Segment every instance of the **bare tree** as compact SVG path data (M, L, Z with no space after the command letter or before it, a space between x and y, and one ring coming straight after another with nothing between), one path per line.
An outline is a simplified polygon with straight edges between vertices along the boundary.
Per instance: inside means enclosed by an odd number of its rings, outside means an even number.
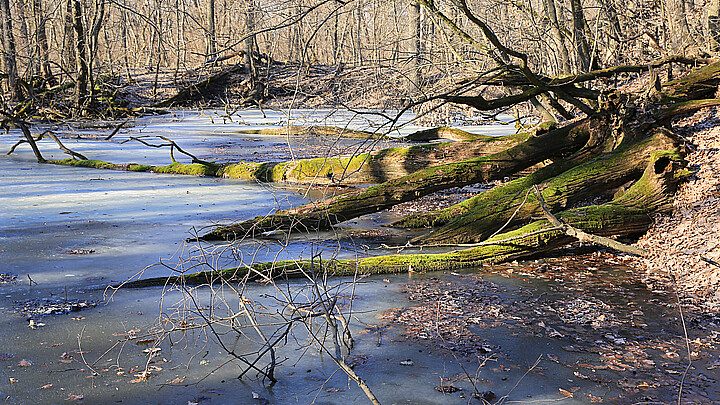
M43 9L42 0L33 0L32 4L36 30L36 39L40 63L42 74L47 85L52 86L58 83L57 82L52 72L49 56L49 51L46 30L46 20L45 13Z
M10 7L9 0L0 0L0 12L2 15L2 30L3 52L3 62L5 73L7 77L11 100L17 100L22 97L22 93L18 75L15 41L13 30L12 17Z

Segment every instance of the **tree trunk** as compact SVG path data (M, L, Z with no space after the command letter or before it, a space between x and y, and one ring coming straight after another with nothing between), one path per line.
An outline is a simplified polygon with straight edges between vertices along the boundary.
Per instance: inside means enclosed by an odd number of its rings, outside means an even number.
M15 42L12 25L12 17L10 7L9 0L0 0L0 5L2 16L2 27L3 53L3 64L5 73L7 76L9 92L11 100L20 100L22 96L17 67Z
M31 50L33 49L31 36L29 34L25 12L25 8L28 6L24 0L17 3L17 19L19 22L21 41L18 49L25 49L25 55L21 56L30 62L26 66L26 71L25 75L19 75L24 77L31 83L31 78L35 75L37 66L36 65L37 61Z
M207 9L207 47L206 51L208 60L216 57L217 49L216 28L215 19L215 0L208 0Z
M662 130L658 134L646 140L623 147L603 156L602 160L595 159L579 165L571 159L558 161L549 166L538 170L529 176L496 188L467 201L460 207L451 207L440 217L449 219L443 227L413 240L414 244L450 244L479 242L485 240L500 229L511 230L529 221L530 218L542 215L538 201L533 194L526 192L534 185L541 185L544 199L553 211L560 211L571 207L583 201L614 192L624 185L639 179L647 165L653 152L664 150L675 150L679 147L677 138L669 136ZM434 221L433 226L440 225L439 221Z
M250 231L257 233L280 230L307 230L326 229L335 224L363 215L376 212L441 190L499 179L525 169L553 156L560 156L578 149L590 141L585 122L550 131L530 138L519 144L500 152L486 156L433 167L359 191L348 193L329 200L289 210L279 211L275 214L219 228L203 236L204 240L223 239L232 239L243 237Z
M74 0L67 0L64 9L64 22L63 26L64 30L62 56L62 67L65 72L74 72L77 66L76 53L76 44L74 30L74 13L73 9L74 5ZM68 79L72 80L72 76Z
M466 249L437 254L401 254L342 260L329 260L323 263L312 263L315 271L326 271L331 275L343 276L431 271L449 271L514 260L553 250L575 240L564 228L555 226L547 220L539 220L515 230L497 235L483 243ZM692 173L682 169L683 164L681 156L671 151L659 151L652 154L641 178L623 194L606 203L567 210L555 215L563 223L590 234L604 236L636 236L646 231L652 222L652 217L660 213L667 213L672 210L673 198L677 185ZM267 279L301 277L309 271L312 262L306 260L265 263L255 263L246 267L182 275L182 281L189 284L213 283L220 280ZM128 287L140 287L163 285L168 282L168 277L159 277L128 283ZM178 280L178 276L172 276L170 282Z
M573 42L577 59L576 64L577 72L585 72L590 70L591 59L590 48L587 41L585 29L586 25L583 8L581 0L570 0L573 28Z
M92 25L91 26L88 38L89 42L86 69L87 73L86 74L91 95L94 96L96 93L96 87L95 87L93 70L94 62L96 58L99 44L99 36L105 17L105 4L106 0L95 0L95 13Z
M245 53L244 58L245 70L250 80L250 88L253 89L258 85L258 70L255 61L255 55L259 54L257 44L256 37L253 33L255 30L255 4L254 0L246 0L246 5L247 7L245 17L245 23L247 32L250 36L245 41Z
M708 42L708 49L712 52L717 53L720 49L720 0L710 0L707 13L707 26L709 35Z
M545 12L548 19L553 38L557 48L558 67L559 67L557 74L567 73L571 73L570 64L570 59L568 50L565 42L565 38L562 33L559 22L555 5L555 0L544 0Z
M687 48L694 46L694 40L691 35L686 19L685 0L665 0L664 5L669 31L667 34L669 51L675 55L685 55Z
M421 32L422 32L420 3L412 2L408 10L408 56L410 59L410 72L408 75L409 79L408 92L408 97L415 97L421 92L422 76L421 68L422 52Z
M75 45L76 65L77 75L75 89L75 107L77 115L82 115L87 101L88 69L85 34L83 26L83 21L82 6L80 0L68 0L68 4L72 3L73 17L73 29L76 40Z
M105 169L212 176L269 182L282 182L319 185L375 184L405 176L420 170L446 163L462 161L471 158L493 154L518 144L531 135L527 133L504 137L486 136L470 141L439 143L406 148L390 148L371 154L366 153L344 157L322 157L310 159L297 159L284 162L258 163L239 162L222 165L185 165L176 163L169 166L159 166L113 163L101 161L81 161L68 159L50 162L56 164ZM305 129L307 133L336 136L344 130L338 128L329 128L319 131L311 127ZM364 133L365 139L372 134Z
M52 72L49 57L49 52L46 31L46 19L42 4L42 0L33 0L33 12L35 20L37 45L42 74L45 80L46 86L54 86L58 83Z

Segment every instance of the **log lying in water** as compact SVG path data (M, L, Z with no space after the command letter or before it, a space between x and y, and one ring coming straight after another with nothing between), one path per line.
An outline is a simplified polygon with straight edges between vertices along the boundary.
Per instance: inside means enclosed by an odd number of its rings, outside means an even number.
M548 251L566 244L574 239L565 230L544 219L533 222L513 231L503 233L473 247L439 254L398 254L363 258L355 260L330 260L322 262L304 260L262 263L239 268L201 272L168 278L162 277L133 281L125 285L132 287L145 287L181 281L190 284L199 284L248 279L264 280L305 277L311 272L327 271L329 275L348 276L360 274L384 274L408 272L454 270L478 266L484 263L497 263L525 257ZM652 223L652 215L671 212L676 185L692 173L684 169L682 157L676 151L653 151L641 178L624 193L603 204L565 210L556 215L559 220L572 227L588 233L603 236L632 236L644 233Z

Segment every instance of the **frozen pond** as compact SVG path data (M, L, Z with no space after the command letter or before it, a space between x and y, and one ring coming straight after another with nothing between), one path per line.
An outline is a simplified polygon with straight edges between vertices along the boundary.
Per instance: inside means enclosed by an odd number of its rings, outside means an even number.
M157 262L174 263L194 248L183 241L198 229L225 220L245 219L310 201L290 188L234 180L100 170L36 164L29 148L21 146L14 155L0 157L0 272L18 276L15 283L0 285L0 337L6 343L0 351L0 394L8 404L62 403L83 396L85 403L273 403L367 403L367 398L317 345L308 343L307 331L297 327L278 350L277 383L268 387L255 373L236 379L245 367L225 354L206 330L187 328L157 340L143 339L125 340L129 334L143 335L176 322L185 305L181 291L161 288L121 289L109 299L104 287L125 280L146 268L143 278L171 274ZM406 300L405 284L416 279L433 284L476 283L474 275L403 275L365 278L351 289L347 279L329 281L331 285L346 286L340 297L353 296L351 326L356 343L349 359L383 404L456 404L481 402L471 398L474 382L479 392L493 391L497 401L507 394L506 403L588 403L594 398L618 398L613 403L623 403L624 389L614 383L633 371L602 368L604 352L589 350L580 354L563 347L594 344L616 350L630 337L612 329L596 331L598 343L579 341L570 328L551 327L552 315L535 315L511 309L548 295L554 302L571 288L551 280L517 275L517 266L496 266L479 280L495 285L480 295L513 316L494 326L482 319L469 330L487 345L488 362L456 355L404 334L403 328L385 319L396 308L415 308L423 302ZM283 136L245 135L236 131L285 125L289 116L281 112L241 111L229 121L220 111L184 112L162 117L143 117L108 141L103 140L112 130L57 128L67 146L91 158L119 163L169 164L168 151L125 141L130 136L167 136L200 158L221 157L227 160L281 160L314 152L327 145L315 137L289 139ZM681 336L676 314L665 319L658 308L671 308L672 297L657 295L628 282L620 291L631 291L648 304L631 310L642 312L647 336ZM261 262L309 255L308 244L301 238L289 244L273 241L247 242L233 252ZM41 299L90 301L99 305L82 311L38 318L46 326L29 328L28 315L17 310ZM292 124L328 125L371 130L377 121L330 111L298 112L289 117ZM259 283L250 283L245 293L251 303L266 308L268 325L283 318L272 309L278 298L278 289ZM693 387L693 398L719 398L712 361L700 357L688 381L708 378L705 392ZM668 390L673 390L683 365L680 339L666 345L680 358L667 367L658 349L650 353L656 366L671 370ZM227 289L217 292L225 301L213 302L207 287L194 292L200 304L239 309L238 296ZM251 333L239 340L223 334L239 353L250 353L258 347ZM512 126L473 127L472 131L500 135L515 131ZM39 143L47 159L64 157L49 139ZM322 242L311 248L325 250L324 256L354 254ZM17 132L0 135L0 150L7 151L18 138ZM339 150L364 148L363 140L338 140ZM278 284L287 291L304 291L301 280ZM585 291L589 303L605 300L603 291ZM468 300L455 288L443 298ZM452 385L464 391L443 393L435 387ZM595 364L599 369L569 368L567 364ZM644 327L622 323L616 325L636 333ZM378 217L362 220L360 226L377 226ZM134 381L143 370L151 371L148 380ZM638 378L632 389L646 389ZM387 142L373 147L395 145Z

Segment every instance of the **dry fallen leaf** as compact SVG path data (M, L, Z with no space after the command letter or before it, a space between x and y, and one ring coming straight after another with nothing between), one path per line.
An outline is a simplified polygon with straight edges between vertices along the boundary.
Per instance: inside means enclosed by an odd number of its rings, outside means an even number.
M84 395L81 395L69 394L68 398L64 399L67 401L80 401L84 400Z
M573 396L575 395L571 392L561 388L559 388L559 392L566 397L571 398L575 397Z
M169 382L169 384L180 384L184 382L186 377L184 375L183 377L179 377L174 379Z

